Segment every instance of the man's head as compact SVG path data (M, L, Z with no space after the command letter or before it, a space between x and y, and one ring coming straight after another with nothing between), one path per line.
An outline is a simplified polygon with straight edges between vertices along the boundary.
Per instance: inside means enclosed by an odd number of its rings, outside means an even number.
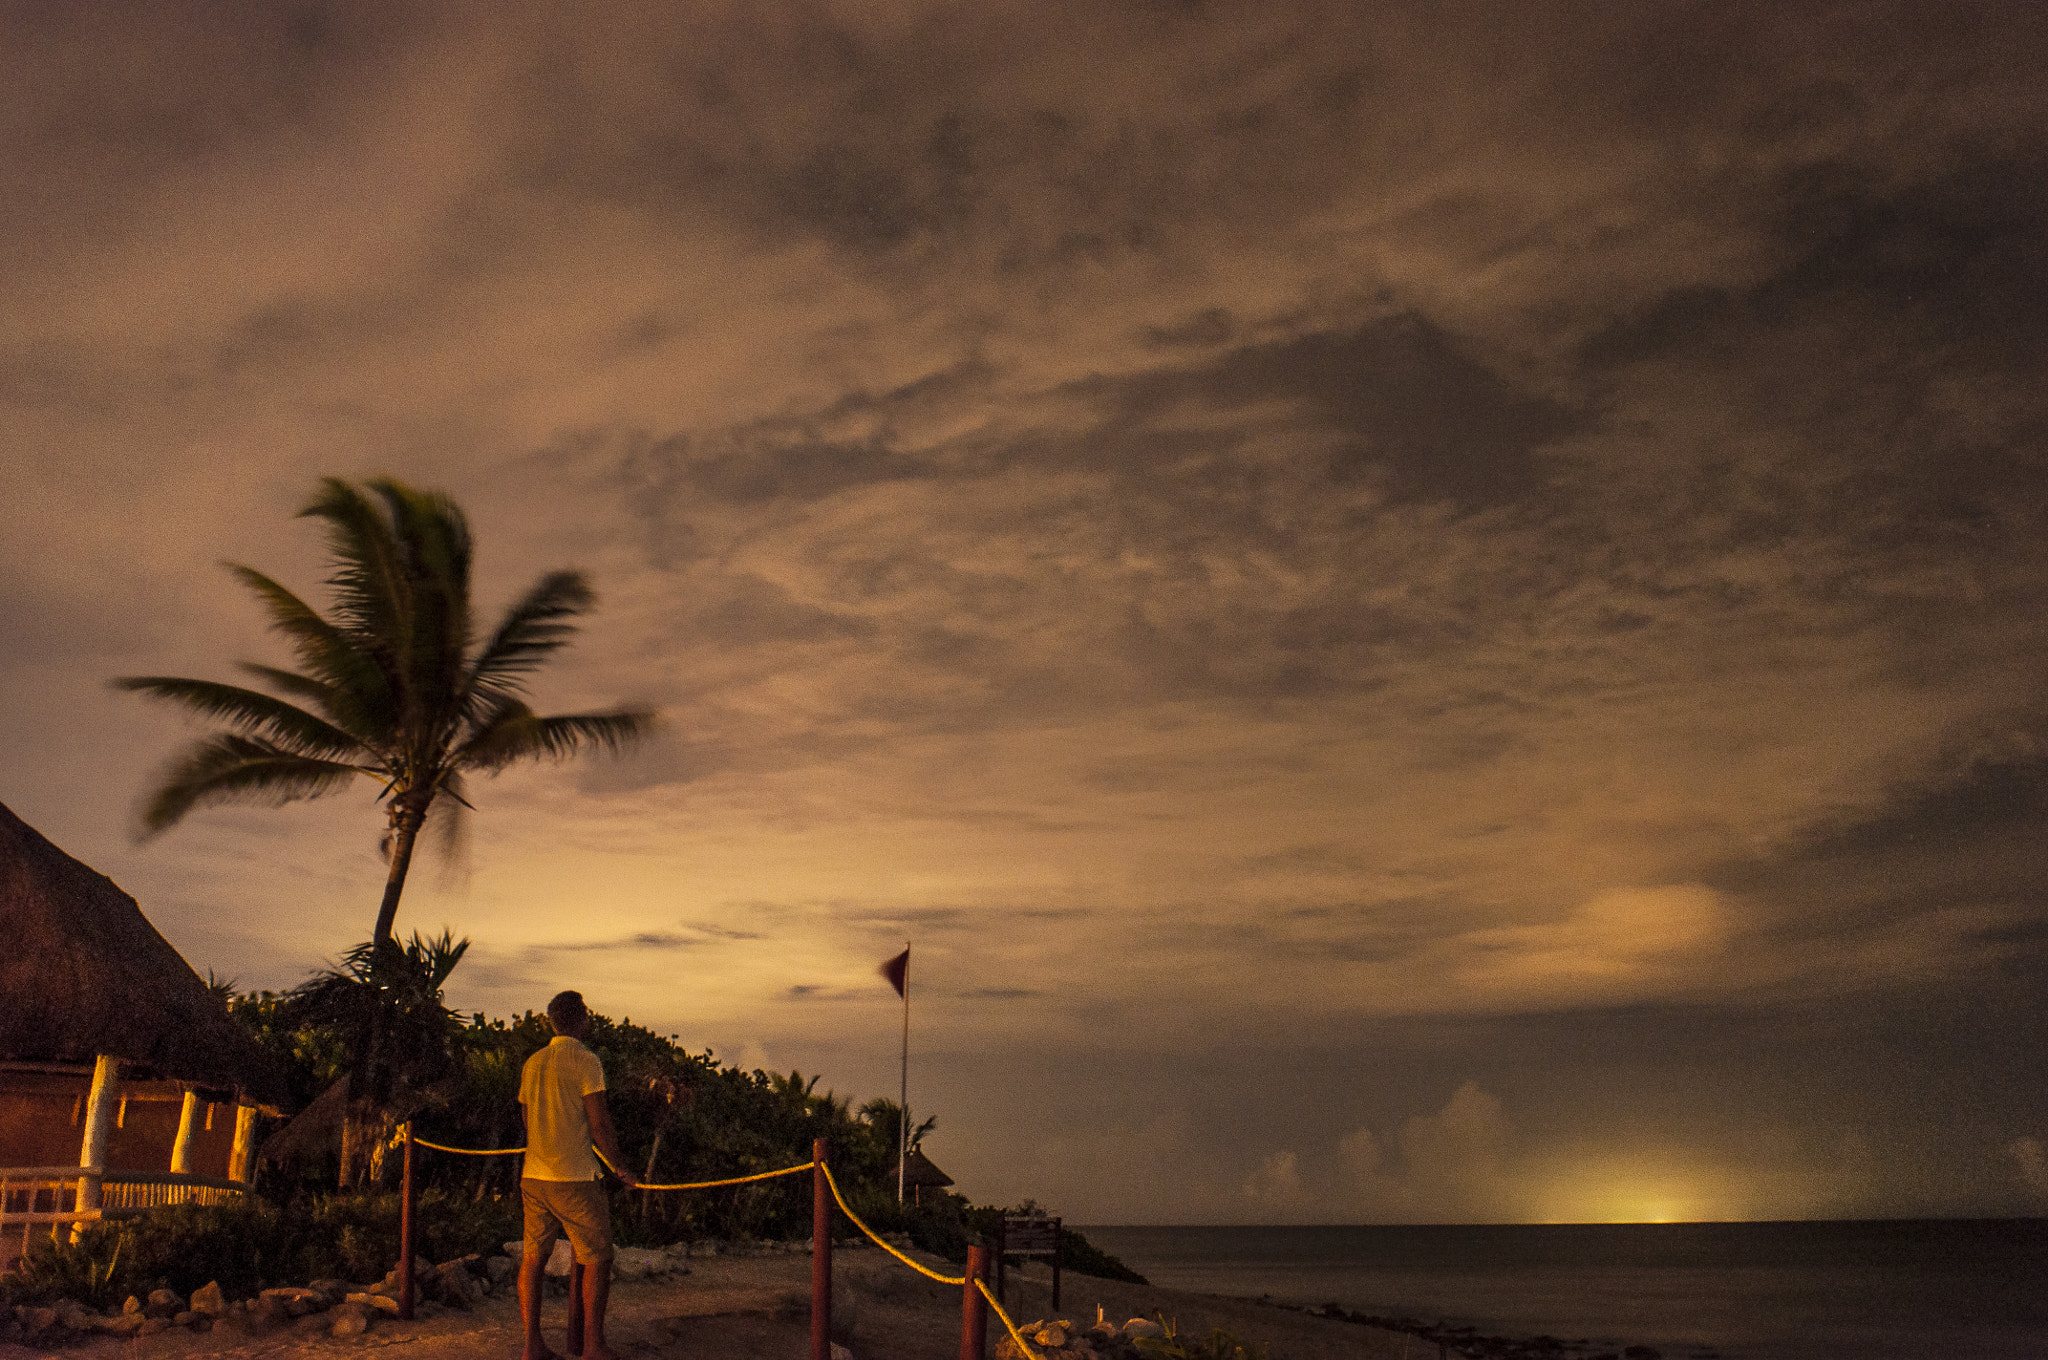
M551 998L546 1009L550 1022L556 1034L582 1039L589 1029L589 1014L581 994L572 990L566 990Z

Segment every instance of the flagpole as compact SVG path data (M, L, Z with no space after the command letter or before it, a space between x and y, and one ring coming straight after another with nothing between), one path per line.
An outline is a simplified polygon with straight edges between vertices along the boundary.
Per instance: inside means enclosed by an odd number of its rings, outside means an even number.
M908 1135L910 1114L907 1102L907 1077L909 1022L909 992L908 960L910 942L906 941L902 994L903 998L902 1053L899 1112L899 1174L898 1178L899 1204L905 1201Z

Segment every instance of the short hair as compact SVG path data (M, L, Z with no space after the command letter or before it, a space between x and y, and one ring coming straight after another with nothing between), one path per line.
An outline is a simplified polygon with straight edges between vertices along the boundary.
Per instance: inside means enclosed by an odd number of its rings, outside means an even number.
M548 1002L546 1009L551 1024L559 1034L587 1019L588 1013L582 994L573 990L566 990L559 993Z

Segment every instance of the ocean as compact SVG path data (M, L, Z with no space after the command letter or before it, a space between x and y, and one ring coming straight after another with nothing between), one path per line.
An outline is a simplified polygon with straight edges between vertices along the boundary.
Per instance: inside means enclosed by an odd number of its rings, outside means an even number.
M1488 1226L1082 1227L1085 1237L1163 1287L1316 1306L1335 1302L1349 1312L1476 1328L1481 1334L1587 1342L1582 1355L1646 1345L1670 1360L2035 1360L2048 1356L2048 1219Z

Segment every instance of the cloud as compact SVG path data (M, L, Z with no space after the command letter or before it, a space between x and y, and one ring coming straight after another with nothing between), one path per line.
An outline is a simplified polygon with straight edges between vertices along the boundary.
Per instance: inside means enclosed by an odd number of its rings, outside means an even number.
M1300 1178L1296 1155L1293 1151L1283 1150L1270 1155L1247 1177L1241 1193L1261 1211L1285 1214L1297 1212L1310 1203L1310 1197Z
M2040 1195L2048 1196L2048 1154L2039 1138L2023 1137L2013 1141L2005 1150L2017 1165L2020 1177L2031 1190Z
M1483 1221L1512 1214L1516 1189L1512 1181L1512 1132L1499 1100L1469 1080L1461 1085L1437 1114L1412 1116L1401 1125L1395 1140L1398 1156L1391 1156L1370 1128L1361 1127L1345 1135L1337 1145L1338 1187L1341 1207L1372 1221L1441 1222Z

